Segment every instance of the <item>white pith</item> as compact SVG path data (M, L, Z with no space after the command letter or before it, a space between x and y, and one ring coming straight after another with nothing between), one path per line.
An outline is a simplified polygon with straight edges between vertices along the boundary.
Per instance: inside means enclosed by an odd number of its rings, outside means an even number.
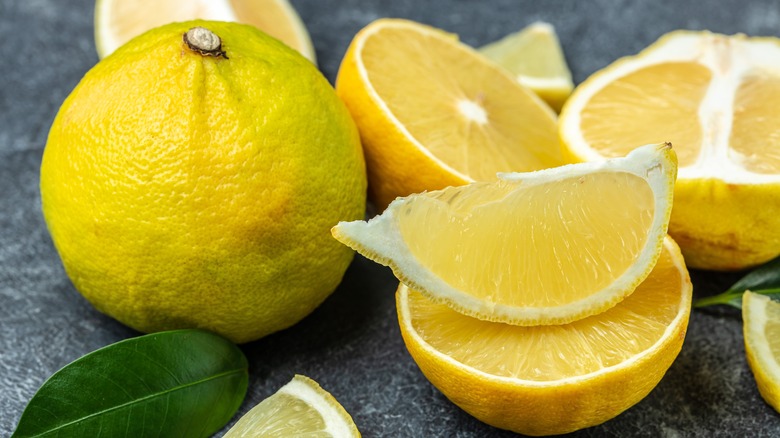
M737 162L736 154L728 149L735 93L744 75L758 68L780 69L780 44L768 39L748 38L743 35L728 36L704 32L679 31L664 37L638 55L620 60L588 79L585 87L578 87L567 103L565 110L567 116L561 119L561 132L566 143L576 155L588 160L600 160L605 158L589 147L579 127L581 111L594 95L607 85L619 78L649 66L669 62L696 62L710 69L712 73L712 81L699 108L699 119L703 129L703 143L700 155L692 165L679 168L678 179L712 178L735 184L780 183L780 174L765 174L748 171Z

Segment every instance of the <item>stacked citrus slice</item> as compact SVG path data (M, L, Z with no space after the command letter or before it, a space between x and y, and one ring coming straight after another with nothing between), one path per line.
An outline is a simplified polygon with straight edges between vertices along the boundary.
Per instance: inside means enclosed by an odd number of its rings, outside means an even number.
M552 25L544 22L535 22L519 31L480 48L480 53L503 67L515 76L519 82L532 90L550 105L555 111L560 111L563 104L573 90L573 81L558 38Z
M733 270L760 264L780 254L780 155L775 152L780 146L780 117L773 104L780 96L780 40L773 38L749 38L742 35L728 36L702 32L677 31L665 36L637 55L620 60L593 75L578 86L563 108L560 119L560 136L571 159L575 161L596 160L623 155L637 145L668 140L675 146L680 162L680 176L677 183L670 233L680 245L688 265L699 268Z
M370 24L355 36L342 62L336 83L337 92L347 105L359 129L366 156L370 196L380 210L396 197L481 180L493 180L497 172L530 171L562 164L555 113L533 92L520 84L505 70L466 45L459 43L455 36L431 27L405 20L381 19Z
M501 174L499 181L477 183L398 198L380 215L368 221L341 223L332 229L335 237L373 260L390 266L402 282L397 297L401 330L410 351L424 373L446 396L477 418L495 426L529 434L563 433L604 422L636 403L657 384L680 350L690 310L691 286L679 249L666 235L676 171L676 157L668 144L641 147L623 158L565 166L528 173Z
M95 37L98 55L103 58L134 37L148 30L168 23L198 19L239 22L252 25L287 44L298 51L311 61L315 62L315 52L306 28L295 10L287 0L140 0L131 1L109 0L97 0L95 10Z
M281 437L308 436L340 438L360 437L360 433L351 417L336 399L313 380L301 375L296 375L291 381L253 408L239 420L223 437L228 438Z

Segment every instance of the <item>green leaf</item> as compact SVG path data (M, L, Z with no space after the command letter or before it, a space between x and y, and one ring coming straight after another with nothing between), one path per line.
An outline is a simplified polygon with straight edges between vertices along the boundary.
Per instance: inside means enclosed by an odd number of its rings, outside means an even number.
M770 296L773 299L780 300L780 256L758 267L739 280L726 291L718 295L701 298L693 302L693 306L697 308L720 304L732 306L741 309L742 303L742 296L745 290L749 290L752 292Z
M132 338L105 347L84 356L61 369L47 380L29 402L12 437L113 437L207 437L225 425L235 413L243 400L248 386L248 362L240 349L230 342L214 334L199 330L176 330Z

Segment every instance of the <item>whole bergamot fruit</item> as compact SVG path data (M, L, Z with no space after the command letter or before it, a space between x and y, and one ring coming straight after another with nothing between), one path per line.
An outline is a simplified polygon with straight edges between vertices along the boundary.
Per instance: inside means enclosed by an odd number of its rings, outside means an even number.
M354 253L331 237L330 228L340 221L363 218L365 209L366 173L358 132L346 109L331 86L313 64L288 47L251 26L219 22L195 21L165 25L139 36L91 69L62 105L50 131L41 168L42 208L48 227L67 273L75 286L97 309L142 332L191 327L209 329L237 342L247 342L292 325L311 312L337 287Z

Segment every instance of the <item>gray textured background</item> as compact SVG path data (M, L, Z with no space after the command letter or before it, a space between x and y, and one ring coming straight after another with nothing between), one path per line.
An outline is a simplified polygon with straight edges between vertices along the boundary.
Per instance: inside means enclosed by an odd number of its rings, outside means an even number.
M45 379L65 364L97 348L137 334L94 310L74 289L64 273L45 228L39 207L38 170L48 130L59 105L85 72L97 62L92 33L93 0L0 0L0 253L0 436L10 436L28 400ZM426 381L407 354L397 327L393 296L396 283L389 270L357 257L339 290L311 315L293 328L242 347L252 363L250 386L243 413L298 373L309 375L331 391L352 415L365 436L426 436L495 437L512 435L480 423L458 409ZM378 17L406 17L458 33L467 44L482 45L539 19L553 23L558 31L576 83L619 57L637 52L667 31L683 28L758 35L780 34L780 8L767 1L582 1L463 1L293 0L313 39L322 71L332 83L349 41L360 28ZM760 399L744 357L739 314L728 310L694 311L682 353L657 388L643 401L607 424L579 432L574 436L780 436L780 417ZM737 276L693 271L696 296L710 295L728 286Z

